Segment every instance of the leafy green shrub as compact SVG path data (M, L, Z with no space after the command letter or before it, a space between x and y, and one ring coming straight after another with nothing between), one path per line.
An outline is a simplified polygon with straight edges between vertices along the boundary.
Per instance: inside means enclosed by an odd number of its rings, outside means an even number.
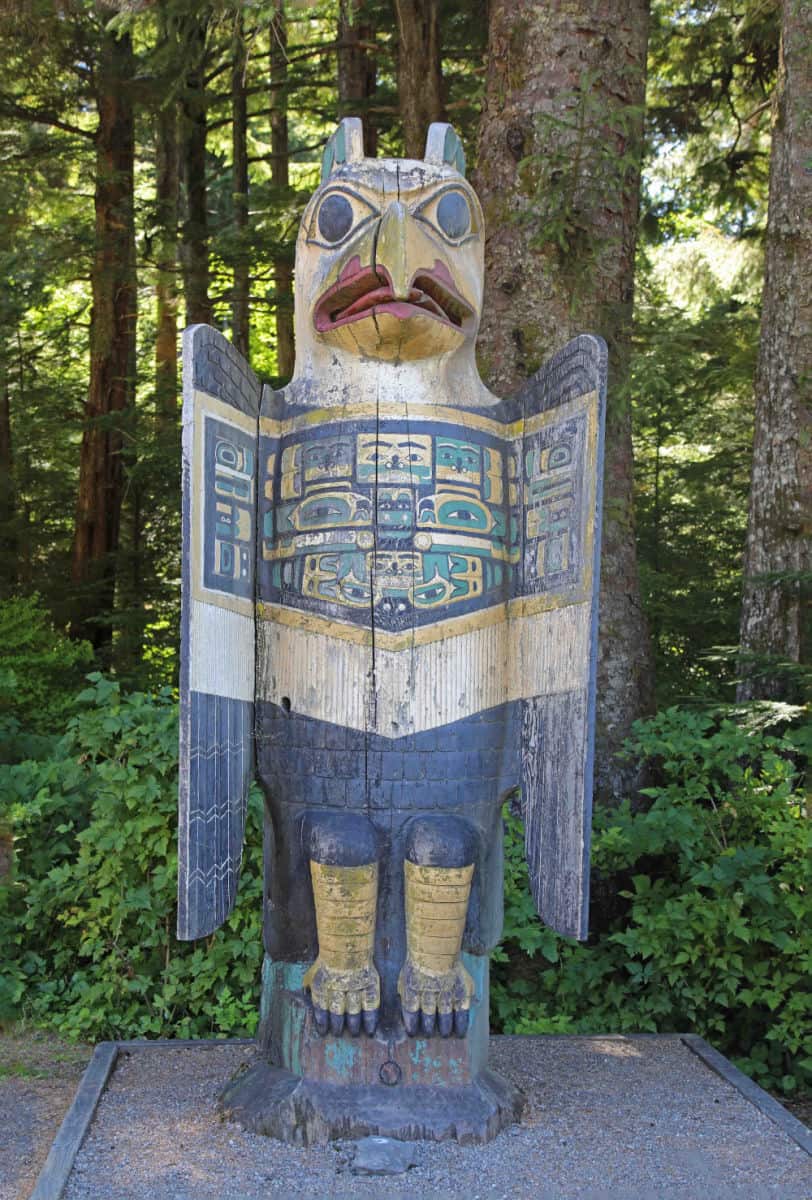
M0 600L0 763L43 755L64 730L77 690L81 687L83 676L93 658L92 649L87 642L76 642L54 629L49 616L36 595Z
M627 910L590 944L580 945L551 933L535 917L523 860L521 822L508 814L506 915L504 940L494 956L492 993L494 1022L507 1032L695 1031L705 1036L760 1082L788 1091L807 1085L812 1077L812 1001L809 985L812 962L812 903L810 899L812 827L797 786L797 735L778 737L690 711L671 709L638 726L629 751L653 764L659 783L646 791L652 802L647 811L633 812L627 802L616 810L597 810L594 825L593 866L624 898Z
M0 767L0 812L11 818L16 837L16 863L14 884L0 890L0 939L7 962L5 991L0 1000L7 1010L14 1004L34 1021L51 1026L67 1037L87 1039L148 1036L194 1036L251 1031L256 1022L262 944L261 929L260 800L254 793L249 804L247 840L249 852L243 865L239 907L215 936L195 943L179 943L174 936L176 901L177 709L170 693L121 695L118 685L96 674L78 698L79 711L49 758Z

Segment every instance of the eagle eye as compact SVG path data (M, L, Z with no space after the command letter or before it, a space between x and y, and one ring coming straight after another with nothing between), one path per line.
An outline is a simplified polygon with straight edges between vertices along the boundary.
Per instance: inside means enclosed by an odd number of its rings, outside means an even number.
M471 222L471 215L467 199L460 191L448 191L443 194L438 203L436 211L437 223L447 236L455 240L462 237L468 232Z
M378 213L376 208L363 197L353 190L345 187L334 187L322 195L309 221L308 228L308 241L330 248L337 247Z
M416 209L415 216L428 224L448 242L460 245L478 234L478 219L474 205L464 190L452 184L434 193Z
M353 224L353 210L348 198L340 193L332 193L326 197L319 209L318 218L318 229L324 240L330 243L338 243L346 236Z

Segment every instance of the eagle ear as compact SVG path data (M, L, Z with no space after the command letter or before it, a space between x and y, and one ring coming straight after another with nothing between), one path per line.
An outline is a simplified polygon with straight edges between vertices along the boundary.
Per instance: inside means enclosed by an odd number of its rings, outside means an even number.
M361 119L356 117L347 117L342 120L328 141L323 154L321 172L321 184L325 183L334 170L347 162L359 161L364 158L363 139L363 127Z
M464 151L459 136L450 124L444 123L432 123L428 131L424 156L424 161L433 165L440 166L447 165L453 167L464 177L466 164Z

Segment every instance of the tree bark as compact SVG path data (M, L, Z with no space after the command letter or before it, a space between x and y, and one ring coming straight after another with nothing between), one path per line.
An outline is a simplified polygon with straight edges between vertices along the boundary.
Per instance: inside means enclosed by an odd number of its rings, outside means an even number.
M648 0L583 0L576 6L557 0L542 5L533 0L494 0L490 10L488 70L478 153L478 190L484 206L486 230L486 313L480 341L483 375L498 394L506 395L576 332L601 333L610 348L610 376L606 439L595 781L598 795L610 801L636 787L636 773L613 760L633 721L650 710L653 697L652 652L641 604L634 535L631 427L628 380L646 71Z
M795 0L781 0L782 32L778 74L773 99L769 197L761 330L755 384L755 425L740 631L742 677L737 694L739 700L760 699L787 700L795 698L794 672L779 665L804 662L804 581L812 569L809 538L812 531L812 255L812 174L808 168L812 157L812 8Z
M0 394L0 595L6 596L13 594L18 579L18 545L17 514L9 388L8 381L4 379Z
M271 182L278 199L285 202L290 190L289 175L287 36L284 0L276 0L276 7L270 30L271 45L270 68ZM295 351L293 309L293 271L291 256L281 252L273 260L276 297L277 372L284 381L291 377L294 369Z
M133 413L135 353L136 293L133 203L134 163L134 114L130 90L133 72L133 56L129 34L118 37L103 33L97 72L98 125L96 133L95 244L91 275L92 303L90 338L90 376L81 449L72 566L74 593L72 635L89 639L98 649L110 643L112 629L103 621L113 608L122 498L124 436Z
M246 86L247 49L244 37L244 22L241 11L235 19L232 66L232 142L233 200L235 231L235 256L233 270L232 324L232 342L245 359L249 359L250 327L250 294L249 249L247 243L249 210L248 203L249 178L248 173L247 128L248 120Z
M178 170L177 109L175 101L171 99L158 110L156 124L156 265L157 269L156 290L155 407L159 428L173 426L177 415L178 375L177 321L178 311L177 265L178 203L179 174Z
M377 152L377 128L369 108L369 102L376 89L376 66L374 56L369 53L368 47L374 36L374 27L366 8L365 0L339 0L338 37L338 116L361 116L364 126L364 148L367 156L374 157Z
M399 106L403 127L406 157L419 160L423 158L428 127L431 123L446 119L442 85L441 49L437 0L395 0L399 39L397 64Z
M208 16L194 11L187 21L185 32L185 46L189 64L186 77L182 109L182 134L181 143L182 173L185 208L182 249L186 318L186 324L212 323L212 304L209 296L208 225L206 163L206 99L204 75L205 48Z

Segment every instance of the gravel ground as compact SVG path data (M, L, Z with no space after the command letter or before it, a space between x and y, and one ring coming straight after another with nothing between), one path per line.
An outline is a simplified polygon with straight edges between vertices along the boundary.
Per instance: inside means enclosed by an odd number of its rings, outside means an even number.
M67 1046L54 1037L37 1031L0 1036L0 1200L26 1200L49 1151L51 1143L72 1100L91 1052L88 1046Z
M350 1174L351 1144L303 1150L250 1134L217 1119L215 1098L228 1077L254 1054L253 1048L144 1050L121 1056L64 1194L68 1200L255 1200L280 1197L449 1197L551 1200L715 1200L774 1197L784 1200L811 1200L812 1160L766 1117L700 1062L676 1037L622 1039L497 1037L492 1040L491 1065L522 1087L528 1100L523 1122L484 1147L461 1147L454 1143L418 1143L416 1167L398 1178L361 1178Z

